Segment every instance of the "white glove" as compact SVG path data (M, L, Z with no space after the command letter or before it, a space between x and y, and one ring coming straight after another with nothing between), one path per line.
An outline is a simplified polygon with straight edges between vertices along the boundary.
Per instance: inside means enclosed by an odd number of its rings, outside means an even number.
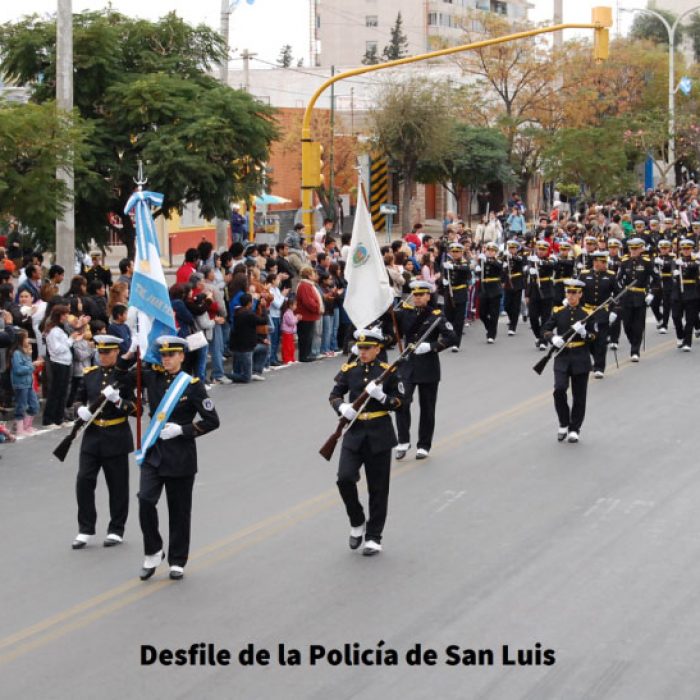
M611 312L609 315L609 322L610 324L614 324L617 319L617 315L615 312Z
M672 275L678 277L681 275L681 271L678 269L674 269Z
M449 286L450 283L448 279L444 278L440 281L442 281L443 286Z
M553 345L557 348L561 348L564 346L565 342L564 338L558 335L553 335L551 339L552 345Z
M651 302L652 304L654 297L652 293L646 295L645 300L647 306L651 305Z
M481 267L482 266L478 265L474 268L474 270L476 273L480 273L481 271Z
M91 419L93 414L91 412L86 406L80 406L77 410L77 415L82 421L87 422Z
M102 391L101 394L109 401L115 404L119 402L121 398L118 390L108 384Z
M586 337L587 333L585 325L582 321L577 321L579 322L574 323L572 327L575 333L584 338Z
M527 260L532 263L536 263L537 262L539 258L535 255L532 255L528 256Z
M431 347L429 342L423 342L419 344L415 350L415 355L420 355L425 354L431 351Z
M377 385L374 381L370 381L366 386L365 389L370 397L378 401L383 403L386 399L386 395L383 390L381 385Z
M486 260L486 256L483 252L479 254L478 259L483 262L484 261Z
M568 306L569 304L568 300L565 297L562 301L562 305L564 306Z
M354 356L359 356L359 349L357 345L355 343L351 348L350 350L351 354L356 355Z
M163 427L159 435L160 438L164 440L168 440L182 435L183 431L181 426L177 424L168 422Z
M446 270L452 270L455 268L454 267L453 263L449 261L445 261L443 264L443 269Z
M580 270L583 269L584 266L582 262L578 262L576 266L576 268Z
M664 264L664 262L660 257L656 257L653 262L655 263L653 264L660 266Z
M357 415L357 412L350 403L342 403L339 407L339 414L349 421L354 420Z

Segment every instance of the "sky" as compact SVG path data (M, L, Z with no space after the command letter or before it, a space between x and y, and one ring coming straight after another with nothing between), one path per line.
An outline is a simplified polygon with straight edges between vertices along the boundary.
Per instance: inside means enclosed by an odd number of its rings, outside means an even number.
M257 60L250 67L264 68L266 64L260 61L275 62L283 45L292 44L294 59L304 57L304 64L308 66L308 49L309 0L256 0L249 6L249 0L239 0L230 20L231 69L241 67L240 52L244 49L257 53ZM203 22L214 28L219 28L221 0L112 0L112 7L123 14L153 20L173 10L192 24ZM616 16L616 7L639 8L646 6L646 0L564 0L564 22L590 22L591 6L610 4ZM17 2L2 0L0 4L0 22L12 21L35 12L41 14L56 12L57 0L21 0ZM553 0L534 0L534 9L530 11L530 19L537 23L551 18ZM106 0L73 0L73 11L101 9L107 5ZM632 20L632 13L620 13L622 32L626 32ZM349 6L357 0L347 0Z

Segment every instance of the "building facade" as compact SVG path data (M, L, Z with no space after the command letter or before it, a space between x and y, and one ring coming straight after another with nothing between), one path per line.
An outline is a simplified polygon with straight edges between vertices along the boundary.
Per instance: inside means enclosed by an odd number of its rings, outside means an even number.
M456 44L463 36L467 12L478 10L499 14L514 22L525 21L531 4L525 0L357 0L351 3L346 0L310 0L310 43L311 65L321 67L359 65L367 52L374 49L380 58L385 46L389 43L392 29L400 12L403 32L408 42L408 55L431 51L437 44Z

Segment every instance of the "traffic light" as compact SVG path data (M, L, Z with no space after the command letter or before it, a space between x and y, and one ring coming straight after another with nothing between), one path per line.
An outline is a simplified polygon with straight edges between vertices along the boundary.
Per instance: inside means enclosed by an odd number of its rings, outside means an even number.
M598 62L609 59L609 29L612 25L612 7L594 7L592 10L592 23L596 25L594 40L594 60Z
M317 188L322 186L324 180L323 171L324 167L323 156L323 148L321 144L317 142L307 141L302 141L302 153L303 187Z

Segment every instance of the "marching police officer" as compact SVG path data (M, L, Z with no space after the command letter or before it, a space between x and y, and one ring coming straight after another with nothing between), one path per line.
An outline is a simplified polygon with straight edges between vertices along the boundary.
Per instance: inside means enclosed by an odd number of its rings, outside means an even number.
M553 303L553 279L555 262L549 255L549 244L543 241L538 241L535 245L536 254L528 258L528 281L526 289L526 299L531 328L536 340L535 345L541 350L546 350L546 344L542 334L542 326L551 314Z
M597 249L597 240L596 236L590 235L586 235L584 239L584 249L576 259L576 277L580 277L581 271L585 269L588 270L592 269L593 263L592 255Z
M604 251L597 251L592 254L593 264L593 270L582 270L580 279L584 284L582 301L584 310L589 313L610 298L618 295L619 289L616 275L607 269L608 252ZM599 379L603 378L606 366L607 343L609 328L609 324L617 319L617 309L610 306L606 306L595 313L592 319L596 324L597 331L595 339L590 345L590 350L593 357L593 369L595 378Z
M336 412L352 423L344 434L337 476L337 486L349 517L351 528L349 540L350 549L355 550L365 541L363 555L370 556L382 551L381 540L387 513L390 476L391 452L397 441L390 413L402 405L395 370L381 385L375 382L389 366L378 358L384 336L379 328L357 330L354 335L359 356L358 360L344 364L337 376L328 401ZM357 484L362 466L364 466L369 496L369 518L367 519L358 495ZM370 398L359 413L352 404L366 390Z
M452 348L452 352L458 352L461 345L469 293L469 285L471 278L471 268L469 262L464 259L464 248L459 242L455 241L449 244L449 258L442 263L443 272L442 279L444 296L446 300L445 307L445 316L454 328L456 336L456 343Z
M504 301L504 309L508 318L508 336L515 336L522 304L522 297L524 286L524 279L523 270L526 263L523 255L519 254L521 245L517 240L512 239L507 242L503 271Z
M129 472L128 455L134 449L132 433L128 420L128 415L135 415L133 379L128 372L117 367L121 338L110 335L98 335L94 338L99 358L99 365L86 367L76 395L77 401L82 404L76 413L82 421L91 421L84 431L80 452L76 489L79 533L72 543L72 549L83 549L95 533L97 514L95 506L95 491L100 468L104 471L109 497L110 519L104 546L109 547L121 544L128 514L129 496ZM103 396L104 404L98 415L94 416L88 407Z
M658 253L654 260L658 282L653 291L654 297L651 307L657 322L657 329L660 334L666 334L668 329L668 322L671 314L673 282L673 273L676 268L676 256L672 252L672 242L663 238L657 243Z
M488 242L485 246L485 253L480 254L479 261L475 268L475 272L480 275L479 298L479 314L486 331L487 343L494 344L497 334L502 294L502 287L501 280L503 273L503 264L497 259L498 245L493 242Z
M673 272L672 309L673 320L676 332L678 348L685 352L690 352L692 346L693 330L696 324L700 307L700 293L698 286L700 279L700 269L697 262L693 257L694 242L689 239L682 239L679 245L680 255Z
M157 340L164 368L153 366L144 376L148 394L151 419L164 423L156 441L146 449L142 465L139 493L139 517L144 540L145 560L140 573L141 581L150 578L164 558L163 543L158 527L157 503L165 487L169 513L169 536L168 559L171 579L182 580L189 553L192 495L197 465L197 453L195 439L219 427L219 419L212 400L208 396L205 388L198 378L190 378L170 414L155 414L164 396L178 380L187 347L187 340L176 336L161 336ZM195 422L197 414L201 419Z
M564 241L559 244L559 255L554 268L554 288L553 305L556 306L562 305L565 297L565 292L564 283L566 279L577 277L576 262L571 243Z
M651 289L656 277L653 263L649 256L644 253L645 241L637 236L627 241L629 254L622 258L618 278L621 287L632 285L623 298L621 306L622 323L630 344L631 362L638 362L645 328L646 308L653 300Z
M428 338L419 344L415 351L399 368L399 375L402 404L396 414L399 443L396 447L396 460L403 459L410 448L410 435L411 417L410 406L415 388L418 387L420 414L416 459L424 459L428 457L434 432L435 418L435 409L440 378L440 364L438 353L455 344L457 339L452 326L439 309L430 305L431 284L423 280L415 280L410 285L413 297L413 304L404 303L402 309L397 313L399 329L407 344L418 341L429 328L435 318L440 319Z
M592 358L586 344L595 340L594 325L580 304L583 289L585 285L583 281L571 279L566 281L565 288L567 305L555 307L549 320L544 324L543 333L545 338L560 350L554 360L554 403L559 422L557 437L558 441L578 442L585 415L587 390ZM572 406L568 406L567 393L570 385L572 394Z

